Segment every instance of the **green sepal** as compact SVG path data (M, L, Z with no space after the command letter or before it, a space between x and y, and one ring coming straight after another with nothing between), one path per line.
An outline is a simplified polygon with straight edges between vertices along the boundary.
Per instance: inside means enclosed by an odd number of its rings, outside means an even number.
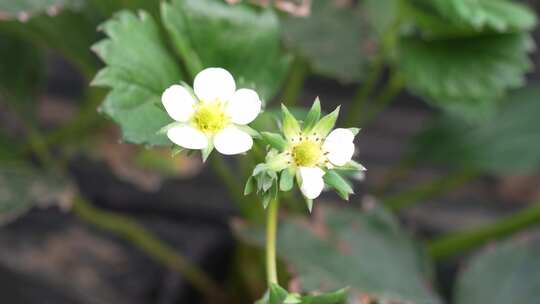
M256 165L252 173L252 176L256 176L260 174L262 172L268 169L265 163L259 163L261 164Z
M251 194L256 186L256 182L254 177L252 176L250 176L247 180L244 189L244 195L248 195Z
M213 150L214 148L213 142L209 141L207 147L201 150L201 154L203 163L206 162L206 161Z
M278 154L276 150L271 150L267 155L266 161L266 165L269 170L276 172L278 172L288 167L289 166L290 158L291 157L287 156L285 152L279 153Z
M304 197L307 208L310 213L312 212L313 206L313 200L311 199L307 199L309 198Z
M285 192L291 190L294 184L294 173L292 168L287 168L281 171L280 182L279 186L280 190Z
M263 208L266 209L271 201L276 200L278 195L278 186L277 179L272 179L272 183L270 188L266 191L264 192L262 200Z
M265 142L273 148L278 150L279 151L284 151L287 144L286 140L280 135L280 134L268 132L261 132L262 137Z
M283 304L286 299L288 295L288 291L276 284L272 283L270 286L269 293L269 304Z
M354 191L347 181L336 172L332 170L330 170L326 172L326 173L323 177L325 183L330 186L334 188L340 197L346 200L349 200L349 195L354 193Z
M186 150L186 149L180 146L173 146L171 149L171 157L174 157L178 155L184 151Z
M336 121L339 115L340 107L339 105L334 111L327 115L322 118L313 128L311 132L318 134L321 137L326 137L334 127Z
M354 135L356 136L360 131L362 129L358 128L349 128L347 129L353 133L353 135Z
M315 125L319 120L320 119L321 111L320 101L318 97L317 97L312 106L305 119L303 126L303 131L304 133L308 133Z
M364 166L357 162L353 160L351 160L346 164L342 166L338 166L334 168L334 170L341 171L367 171L367 170Z
M289 141L296 136L300 134L300 127L299 123L296 118L292 115L285 105L282 104L281 108L282 110L282 127L283 135L284 133L286 139Z
M256 130L246 125L236 125L237 128L245 132L251 136L253 138L257 139L261 138L261 134Z
M184 123L178 122L175 121L175 122L170 123L158 130L157 134L162 135L166 134L168 131L170 129L174 127L180 127L184 125Z

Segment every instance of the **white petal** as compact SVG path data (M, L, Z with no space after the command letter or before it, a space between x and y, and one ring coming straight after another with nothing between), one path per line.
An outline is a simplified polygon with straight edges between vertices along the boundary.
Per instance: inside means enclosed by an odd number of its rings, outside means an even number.
M208 143L208 139L205 134L198 130L190 126L180 126L178 127L173 127L167 131L167 135L170 140L174 143L182 147L189 149L203 149L207 147Z
M239 154L250 150L253 144L253 141L250 135L234 126L229 126L217 133L214 138L213 142L215 147L221 154L228 155Z
M255 91L248 89L239 89L231 98L227 104L226 110L232 121L237 124L244 125L249 123L253 121L261 111L261 106L262 104L257 93Z
M233 76L226 70L222 68L207 68L197 74L194 80L194 92L201 101L206 102L212 102L218 100L223 102L228 101L235 92L236 88L235 82Z
M338 129L334 129L326 138L326 141L341 142L351 142L353 141L355 136L354 135L349 129L341 128L336 128Z
M302 182L300 189L304 196L309 199L314 199L318 197L322 191L324 187L324 182L323 177L325 173L323 170L317 167L300 167L299 170Z
M328 152L327 156L329 161L333 164L337 166L343 166L351 160L354 153L355 147L353 142L354 138L354 134L348 129L339 128L332 131L325 140L323 145L323 149Z
M162 95L162 102L166 110L170 117L177 121L182 122L188 121L194 112L194 105L196 102L191 94L183 87L179 85L173 85L166 89Z

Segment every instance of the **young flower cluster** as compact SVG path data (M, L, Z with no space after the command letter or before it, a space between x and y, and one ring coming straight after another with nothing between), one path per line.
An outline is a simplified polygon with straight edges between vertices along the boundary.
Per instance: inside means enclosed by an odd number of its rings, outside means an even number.
M223 155L230 155L243 153L251 149L253 142L251 135L252 131L247 125L257 117L261 110L261 100L255 91L248 89L242 89L236 90L236 85L233 76L223 68L207 68L196 75L192 91L190 87L175 84L168 88L162 95L162 103L169 116L176 121L162 129L171 141L181 147L187 149L202 150L204 161L214 148Z
M320 119L321 113L320 103L317 98L302 124L283 106L282 134L262 132L262 136L271 148L267 155L265 163L259 164L255 169L246 186L246 193L250 192L255 188L263 194L263 204L267 205L269 201L276 197L278 190L288 191L293 187L295 179L308 205L310 211L312 207L312 200L318 197L326 185L335 189L342 198L346 199L354 191L340 173L362 171L366 168L351 160L355 149L353 141L359 130L354 128L349 129L339 128L332 130L338 117L339 108Z

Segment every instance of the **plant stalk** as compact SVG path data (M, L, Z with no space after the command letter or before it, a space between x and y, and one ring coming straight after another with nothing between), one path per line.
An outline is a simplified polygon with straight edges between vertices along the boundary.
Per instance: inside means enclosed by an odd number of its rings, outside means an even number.
M428 243L428 249L430 254L436 259L444 259L469 250L482 245L491 240L495 239L499 239L533 225L540 223L540 201L529 207L494 223L485 225L477 228L449 234L438 239L436 239Z
M424 184L412 189L407 190L382 200L383 204L388 208L394 211L398 211L415 204L438 196L448 191L450 191L462 185L478 176L478 172L470 170L464 170L451 173L427 184Z
M79 195L73 199L73 213L89 223L99 228L115 234L125 239L156 261L182 274L197 290L210 299L222 301L226 298L219 286L196 265L183 256L176 253L175 249L164 243L160 240L143 226L129 217L96 208Z
M306 77L309 72L309 67L307 61L297 55L294 59L292 66L291 71L288 78L287 85L284 90L283 95L283 101L286 106L293 106L297 103L305 82Z
M272 284L278 284L277 268L276 255L276 241L277 229L278 215L279 203L278 199L277 199L269 203L267 214L267 222L266 245L266 264L268 287Z

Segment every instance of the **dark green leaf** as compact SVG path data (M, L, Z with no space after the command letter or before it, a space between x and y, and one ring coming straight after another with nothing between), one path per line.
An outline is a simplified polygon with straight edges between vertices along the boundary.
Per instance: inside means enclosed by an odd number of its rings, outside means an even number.
M283 304L288 295L288 292L277 284L271 284L269 292L269 300L268 304Z
M303 217L295 218L286 217L281 220L278 238L278 254L293 267L304 290L335 289L350 285L353 299L360 294L368 295L378 302L429 303L441 303L438 297L430 288L432 284L427 276L425 255L421 254L419 248L399 226L398 221L389 213L379 208L375 208L367 212L360 212L353 209L333 209L320 206L320 215L315 223L311 223ZM264 230L246 226L238 233L246 240L264 246Z
M192 77L203 68L215 66L225 68L231 72L237 80L241 80L239 86L244 85L255 89L263 99L269 99L273 97L285 79L289 64L289 59L280 51L279 21L274 11L269 9L258 9L248 4L229 5L223 1L205 0L174 0L163 4L162 13L164 24L171 37L176 50L187 66Z
M302 297L302 301L301 304L345 304L347 300L348 293L348 289L340 289L340 290L333 292L321 294L313 296L306 296Z
M540 86L531 86L526 88L513 92L501 102L503 106L500 112L490 120L472 126L460 120L447 118L439 119L435 125L424 132L417 138L411 155L420 160L427 160L446 163L465 168L472 168L483 171L498 174L508 173L517 174L528 174L540 171L540 125L537 120L540 115Z
M493 112L496 107L495 101L499 98L509 89L520 87L525 83L525 74L532 65L526 53L531 50L532 44L529 36L525 34L506 34L456 39L426 41L416 38L408 38L400 40L400 49L399 68L404 77L409 88L427 101L443 108L471 119L484 117Z
M332 170L328 170L330 171L327 171L323 178L326 184L332 187L336 190L340 197L346 200L350 199L349 198L349 195L354 193L354 191L347 181L336 172Z
M287 16L283 18L283 33L285 44L308 60L313 71L321 75L328 76L347 82L359 81L363 78L369 57L374 53L374 42L370 35L370 30L366 21L366 17L358 7L350 7L338 6L334 1L322 0L313 0L310 17L301 17Z
M508 241L489 248L472 259L459 277L455 294L455 304L475 304L479 303L502 304L522 304L537 303L540 296L540 241L537 234L533 238Z
M122 127L124 140L129 142L156 145L171 144L166 136L157 132L171 121L166 112L156 106L160 104L160 98L163 91L171 85L180 81L181 77L178 65L165 48L165 44L161 38L158 27L150 15L144 12L138 16L125 10L101 26L108 37L92 47L107 65L94 79L93 84L110 87L111 91L107 96L102 107L103 111Z
M19 39L2 34L0 34L0 58L4 58L0 62L0 95L5 100L13 105L18 114L30 119L34 116L35 104L38 92L42 84L43 68L41 54L35 47Z
M2 164L0 171L0 225L11 221L22 215L35 206L42 206L44 207L55 204L65 204L71 202L67 201L70 197L70 190L68 182L58 175L50 172L42 172L26 165L13 163L14 164Z
M280 134L268 132L261 132L262 137L267 144L281 152L282 151L284 150L287 144L285 140Z
M465 33L473 31L485 31L508 32L527 31L533 29L536 24L536 17L533 11L522 4L516 3L516 1L500 0L411 0L412 6L417 12L416 17L422 17L419 22L427 32L444 32L451 28L453 32L460 32Z
M250 176L246 182L244 189L244 195L248 195L252 193L256 186L256 182L254 177L252 176Z

